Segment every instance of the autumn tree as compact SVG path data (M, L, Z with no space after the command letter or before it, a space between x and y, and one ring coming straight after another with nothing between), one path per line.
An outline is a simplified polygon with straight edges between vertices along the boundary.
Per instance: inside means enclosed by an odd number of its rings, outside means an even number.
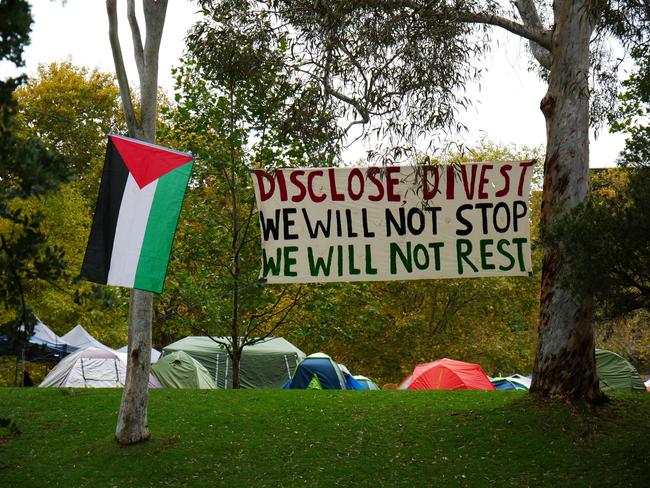
M24 201L22 208L26 215L43 214L42 227L50 242L59 246L65 254L66 261L62 276L50 283L41 281L30 283L25 292L34 309L56 333L63 334L73 324L80 323L103 342L116 347L122 346L126 341L126 312L128 297L123 289L98 285L78 278L86 245L105 153L106 133L121 130L124 124L119 105L119 92L114 75L74 65L68 61L39 66L36 76L28 81L15 92L17 107L16 125L18 131L26 137L38 137L49 150L58 152L65 160L73 178L59 187L58 191Z
M177 238L177 253L172 263L171 292L185 308L172 315L191 317L195 329L210 336L226 348L231 359L233 387L239 388L239 368L243 348L275 334L288 323L289 315L300 298L300 287L270 288L258 280L260 261L258 220L250 178L252 169L328 163L335 152L331 146L333 122L326 112L316 110L320 93L316 84L297 81L286 64L290 47L284 37L278 36L266 17L225 3L196 24L189 35L187 56L177 74L178 86L177 105L170 113L168 138L199 155L188 194L184 216ZM166 317L168 308L160 316Z
M80 186L92 206L95 200L105 153L107 133L124 130L125 126L119 100L119 91L114 75L96 70L74 65L69 61L39 65L36 75L15 93L19 108L18 118L23 130L39 137L49 149L58 151L66 160L74 176L75 181L83 182Z
M407 144L435 129L455 127L455 110L469 101L462 95L465 83L479 74L475 59L486 49L491 27L501 28L529 42L532 55L548 83L548 91L539 105L546 120L547 139L542 206L542 224L549 227L567 211L584 201L588 194L589 142L590 116L601 116L608 105L596 95L610 93L615 80L615 68L606 64L602 42L612 35L626 47L648 43L648 11L643 1L556 0L552 5L532 0L515 0L511 10L497 1L383 0L314 2L309 0L279 0L270 2L255 2L257 8L270 8L278 15L279 25L289 24L287 35L295 34L301 46L295 50L297 68L308 77L319 80L342 115L396 149L387 153L389 161L404 153L404 140ZM578 299L561 285L558 279L566 265L555 246L545 248L540 300L539 335L532 391L544 396L597 401L601 398L595 369L594 338L591 316L591 301ZM216 2L204 1L203 6L210 7Z

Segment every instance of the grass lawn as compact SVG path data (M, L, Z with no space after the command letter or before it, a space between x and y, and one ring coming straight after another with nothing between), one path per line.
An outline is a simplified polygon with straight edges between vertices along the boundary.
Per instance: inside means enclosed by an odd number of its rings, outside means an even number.
M442 391L420 392L295 391L257 390L223 391L187 390L151 390L148 422L153 436L149 442L122 448L112 439L121 395L121 390L0 389L0 417L6 425L0 428L0 487L75 487L224 486L232 487L335 486L442 486L590 486L599 487L650 486L650 394L617 394L606 406L595 408L544 403L521 392Z

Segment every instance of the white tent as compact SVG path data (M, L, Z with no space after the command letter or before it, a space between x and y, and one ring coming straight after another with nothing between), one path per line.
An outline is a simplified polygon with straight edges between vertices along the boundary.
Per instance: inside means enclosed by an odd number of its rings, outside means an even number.
M126 376L126 355L102 348L88 347L64 358L50 372L39 386L44 387L84 387L97 388L124 387ZM150 374L149 387L160 387L160 383Z
M151 350L151 359L150 361L153 365L153 363L157 362L161 355L161 352L157 350L153 347ZM126 345L116 350L118 352L122 353L127 354L128 348Z
M60 338L66 343L78 349L84 349L89 347L93 347L110 351L114 350L107 346L96 339L79 324Z
M37 322L34 327L33 334L28 341L34 344L39 344L49 346L68 346L68 350L76 348L72 347L56 334L37 317ZM18 330L25 331L24 325L21 325Z
M38 343L46 343L60 345L67 345L64 341L47 326L39 320L38 321L34 328L34 333L29 342Z

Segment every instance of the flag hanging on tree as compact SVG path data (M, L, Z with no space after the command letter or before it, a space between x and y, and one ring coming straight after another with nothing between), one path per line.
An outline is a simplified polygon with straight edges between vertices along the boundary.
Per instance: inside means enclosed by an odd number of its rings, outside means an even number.
M97 204L81 272L82 276L93 282L139 289L158 293L162 291L174 236L194 157L188 154L118 135L109 135L108 144Z

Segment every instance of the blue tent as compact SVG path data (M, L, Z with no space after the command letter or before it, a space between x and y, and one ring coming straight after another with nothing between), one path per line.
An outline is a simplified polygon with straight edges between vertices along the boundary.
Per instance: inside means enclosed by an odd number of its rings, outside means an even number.
M363 389L368 390L379 390L379 388L376 383L375 383L370 379L364 376L360 375L356 375L355 374L354 379L363 386Z
M342 372L337 363L333 361L330 357L322 353L315 353L304 358L297 366L294 372L292 379L284 385L284 389L305 389L309 388L324 389L349 389L346 385L346 381Z
M338 365L343 374L345 380L346 388L350 390L364 390L368 389L355 378L345 365L339 363Z
M519 390L528 391L529 387L522 381L512 376L508 377L490 379L492 383L496 390Z

